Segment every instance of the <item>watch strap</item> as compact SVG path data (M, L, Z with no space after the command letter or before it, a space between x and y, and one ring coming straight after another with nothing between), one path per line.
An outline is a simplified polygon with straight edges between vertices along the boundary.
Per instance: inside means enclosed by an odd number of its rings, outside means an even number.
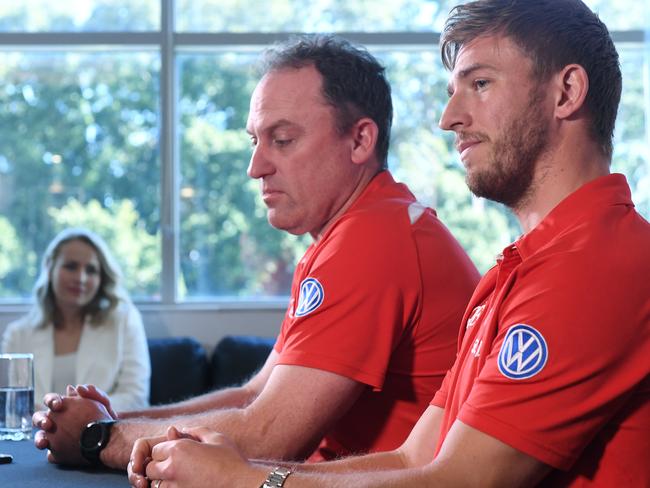
M285 482L288 477L292 472L289 468L281 466L277 466L270 472L267 478L260 488L282 488Z
M85 447L83 443L80 442L81 452L82 456L93 465L97 466L101 466L102 464L100 457L101 451L105 448L109 441L112 427L118 421L114 420L103 420L99 421L94 421L89 423L84 429L88 429L97 424L100 424L102 434L98 444L91 447ZM82 436L84 435L82 431Z

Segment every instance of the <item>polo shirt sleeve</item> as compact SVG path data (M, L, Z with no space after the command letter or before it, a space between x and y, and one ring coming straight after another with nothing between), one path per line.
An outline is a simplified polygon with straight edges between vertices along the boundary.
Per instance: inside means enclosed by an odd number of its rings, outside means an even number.
M415 252L409 228L386 230L386 222L360 222L350 219L338 224L334 232L329 235L301 280L309 278L316 280L322 288L322 303L301 317L292 317L289 309L276 349L279 353L279 364L306 366L336 373L381 390L392 353L412 322L419 306L420 286Z
M578 255L566 259L532 263L520 270L500 309L496 337L485 339L492 344L486 362L458 416L461 421L516 448L558 469L569 469L595 435L622 407L647 374L647 363L650 353L645 314L649 313L647 297L626 296L615 271L604 266L595 267L592 262L582 261Z
M439 407L444 409L448 396L449 386L455 374L456 362L452 367L446 374L440 387L434 396L430 403L430 405Z

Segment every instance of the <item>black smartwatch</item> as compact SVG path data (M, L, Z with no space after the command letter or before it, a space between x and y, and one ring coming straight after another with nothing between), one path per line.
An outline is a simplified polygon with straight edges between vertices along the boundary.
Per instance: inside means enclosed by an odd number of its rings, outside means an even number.
M117 421L115 420L103 420L90 422L81 433L80 442L80 447L82 456L93 465L97 466L102 465L100 458L100 453L106 446L110 439L110 434L112 427Z

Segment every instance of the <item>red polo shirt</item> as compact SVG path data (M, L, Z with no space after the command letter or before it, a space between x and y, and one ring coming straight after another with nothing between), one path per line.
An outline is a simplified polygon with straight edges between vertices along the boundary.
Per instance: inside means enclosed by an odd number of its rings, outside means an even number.
M555 468L542 484L549 486L650 486L650 225L634 209L627 183L623 175L607 175L584 185L556 206L538 226L504 251L498 262L479 283L463 319L457 360L431 403L446 409L438 449L456 418Z
M404 441L439 387L455 356L458 329L465 307L480 276L462 248L436 216L434 211L419 204L405 185L396 183L388 172L384 171L376 176L349 209L308 249L296 268L290 302L275 348L279 355L278 364L306 366L336 373L368 386L347 412L342 411L311 460L320 460L355 453L395 449Z

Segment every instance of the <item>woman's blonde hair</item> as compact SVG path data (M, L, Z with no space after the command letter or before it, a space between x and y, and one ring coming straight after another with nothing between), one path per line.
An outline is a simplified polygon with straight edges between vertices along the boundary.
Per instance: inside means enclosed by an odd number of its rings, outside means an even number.
M31 312L34 316L37 326L43 326L54 322L56 311L56 300L51 283L53 267L63 245L71 241L78 240L91 246L96 252L100 265L100 283L97 293L93 298L84 308L84 314L92 324L101 324L110 316L121 301L130 302L128 295L122 284L122 273L104 240L96 234L85 228L67 228L60 232L49 244L42 258L40 273L34 287L34 293L36 302Z

